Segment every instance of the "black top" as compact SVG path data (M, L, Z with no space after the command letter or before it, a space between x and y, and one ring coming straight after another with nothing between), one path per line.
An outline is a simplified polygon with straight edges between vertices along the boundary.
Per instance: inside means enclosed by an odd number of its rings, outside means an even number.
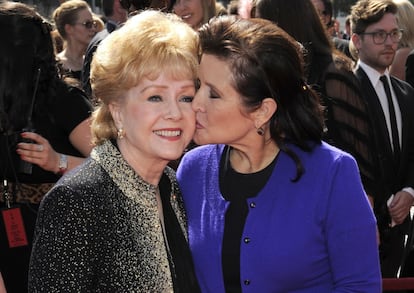
M255 197L265 185L269 179L272 173L277 160L278 156L265 168L259 172L247 174L238 173L231 167L229 159L231 148L226 145L220 164L220 189L223 196L230 204L226 212L222 251L222 259L223 275L226 293L242 292L240 281L240 245L245 223L248 213L247 198Z
M169 261L172 273L172 277L174 288L174 292L179 293L196 293L201 292L196 278L190 250L186 239L181 230L180 225L170 202L171 190L171 183L167 175L163 173L159 185L160 195L162 203L165 228L168 246L167 248Z
M320 92L322 99L322 103L325 108L326 128L324 140L333 145L351 154L357 161L360 172L362 183L367 194L372 195L376 185L374 182L375 175L374 148L372 137L374 130L374 126L369 118L368 111L368 106L360 87L359 81L353 73L348 67L348 62L339 55L335 55L334 60L326 69L320 85Z
M80 157L84 156L70 143L69 136L72 130L91 115L92 107L86 96L79 89L63 85L57 89L58 91L52 102L40 113L34 113L33 118L33 125L36 133L41 135L48 140L50 144L57 152ZM52 172L46 171L36 165L33 165L32 174L28 175L18 172L17 168L19 160L16 150L16 145L20 140L20 131L12 133L0 135L0 175L2 179L6 179L11 182L32 183L55 183L60 177Z

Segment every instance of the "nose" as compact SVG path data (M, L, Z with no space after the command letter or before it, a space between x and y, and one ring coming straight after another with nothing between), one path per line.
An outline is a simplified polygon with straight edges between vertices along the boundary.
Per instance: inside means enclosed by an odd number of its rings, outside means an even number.
M192 108L194 112L203 112L202 99L202 92L199 90L194 97L192 103Z
M394 43L394 42L391 37L391 34L387 34L386 36L385 43L391 45L395 44Z
M182 112L177 101L172 101L170 102L169 102L167 107L166 112L165 118L168 119L175 120L179 120L182 116Z

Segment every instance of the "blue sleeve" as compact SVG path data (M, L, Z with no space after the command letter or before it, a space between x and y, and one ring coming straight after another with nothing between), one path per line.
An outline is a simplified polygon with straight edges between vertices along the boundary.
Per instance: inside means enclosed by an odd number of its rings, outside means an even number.
M363 189L355 160L348 156L339 156L336 170L333 175L331 189L331 196L327 205L326 230L327 240L331 266L333 274L335 292L381 292L381 277L377 242L376 239L376 220Z

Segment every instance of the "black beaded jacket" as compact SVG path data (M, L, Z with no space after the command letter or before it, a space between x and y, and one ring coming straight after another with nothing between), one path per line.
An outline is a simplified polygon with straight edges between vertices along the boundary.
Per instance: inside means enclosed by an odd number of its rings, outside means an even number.
M29 273L29 292L123 292L173 292L173 285L166 247L158 214L156 196L156 186L149 184L137 175L122 157L117 148L109 141L95 148L85 163L62 178L44 198L39 209ZM173 169L167 167L164 172L169 177L171 184L171 194L170 201L185 236L186 232L184 209Z

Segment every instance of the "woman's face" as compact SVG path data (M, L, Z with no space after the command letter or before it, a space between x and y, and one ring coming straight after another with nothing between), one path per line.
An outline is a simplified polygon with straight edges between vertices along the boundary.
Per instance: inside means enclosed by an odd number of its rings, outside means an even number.
M87 46L95 34L96 34L97 28L96 24L93 19L91 12L87 9L83 9L78 12L77 19L76 23L70 25L70 30L66 34L71 37L72 41L75 41Z
M222 143L234 146L245 143L250 138L252 134L257 138L257 135L252 114L248 114L242 104L242 96L232 87L232 74L226 62L220 60L213 55L203 54L200 64L199 70L200 88L197 93L192 104L193 108L196 113L196 131L194 137L194 141L198 144Z
M190 79L175 79L164 73L163 73L154 80L144 79L136 86L127 91L122 102L110 104L110 109L116 125L118 129L122 128L125 133L124 138L118 140L121 151L125 155L143 160L156 161L164 161L168 162L179 158L191 140L195 129L195 115L192 109L191 105L195 92L195 87L194 80Z
M174 13L178 15L180 17L188 24L193 28L196 29L202 24L203 20L203 8L202 1L210 1L208 0L177 0L173 7L173 9Z

